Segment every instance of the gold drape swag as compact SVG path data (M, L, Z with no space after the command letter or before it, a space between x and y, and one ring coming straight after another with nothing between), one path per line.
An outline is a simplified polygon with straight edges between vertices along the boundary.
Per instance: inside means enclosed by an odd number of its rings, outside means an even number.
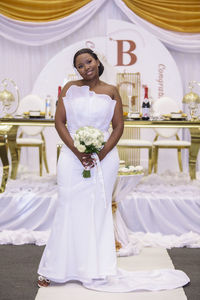
M92 1L92 0L46 0L0 0L0 13L10 18L26 22L48 22L56 20L61 19L68 16L78 10L85 5Z
M165 29L179 32L192 33L200 33L200 0L163 0L165 1L157 0L123 0L127 7L142 18L155 25ZM47 22L60 19L68 16L93 0L16 0L0 0L0 13L12 19L15 19L26 22Z
M155 25L165 29L174 31L192 33L200 33L200 0L163 0L165 1L159 0L123 0L126 5L135 13L142 18Z

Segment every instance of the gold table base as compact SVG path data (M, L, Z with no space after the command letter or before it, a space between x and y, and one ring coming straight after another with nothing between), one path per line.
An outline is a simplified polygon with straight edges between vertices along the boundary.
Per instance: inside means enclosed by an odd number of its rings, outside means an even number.
M191 146L189 150L189 169L190 177L192 180L196 179L196 165L198 154L200 147L200 127L198 128L189 128L191 137Z

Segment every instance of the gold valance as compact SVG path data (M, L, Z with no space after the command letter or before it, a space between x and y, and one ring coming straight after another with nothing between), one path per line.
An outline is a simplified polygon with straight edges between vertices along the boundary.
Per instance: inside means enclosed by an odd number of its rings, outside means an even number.
M200 33L200 0L167 0L163 1L159 0L123 0L127 7L142 18L153 24L165 29L179 32L192 33ZM48 0L8 0L4 1L0 0L0 12L9 18L27 22L47 22L63 18L68 16L93 0Z
M163 1L159 0L123 0L126 5L135 13L142 18L155 25L165 29L179 32L196 33L200 33L200 0L167 0Z
M73 13L85 5L92 1L90 0L48 0L50 1L44 0L8 0L4 1L0 0L0 13L12 19L16 19L21 21L30 22L47 22L63 18Z

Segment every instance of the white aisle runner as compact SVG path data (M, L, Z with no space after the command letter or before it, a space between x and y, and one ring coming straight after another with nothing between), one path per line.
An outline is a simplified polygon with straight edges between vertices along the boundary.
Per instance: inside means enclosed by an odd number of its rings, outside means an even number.
M64 284L53 284L47 288L40 288L36 297L35 300L64 300L68 299L73 300L97 300L101 299L118 300L147 300L187 300L183 289L181 288L170 290L155 292L140 292L118 293L114 293L96 292L96 291L87 289L79 283L75 282L72 282ZM140 254L135 256L123 257L118 257L118 266L123 269L130 271L148 271L156 269L174 269L173 264L166 250L161 248L144 248Z

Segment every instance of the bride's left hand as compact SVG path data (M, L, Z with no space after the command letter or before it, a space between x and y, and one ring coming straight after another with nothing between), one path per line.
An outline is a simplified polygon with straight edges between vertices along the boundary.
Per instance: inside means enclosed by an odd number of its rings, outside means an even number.
M83 158L82 156L82 161L81 161L84 167L87 167L92 168L96 165L96 161L91 155L87 154L84 153Z

